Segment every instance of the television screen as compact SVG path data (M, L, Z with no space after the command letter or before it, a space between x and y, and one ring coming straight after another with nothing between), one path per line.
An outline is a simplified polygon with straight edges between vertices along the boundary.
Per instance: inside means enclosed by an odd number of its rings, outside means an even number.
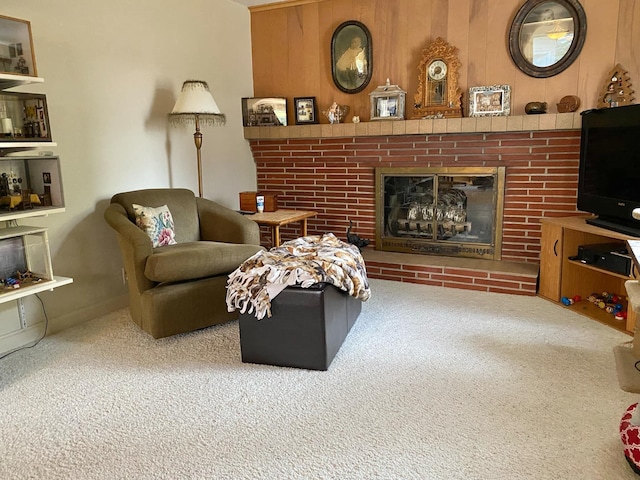
M640 104L621 107L584 111L582 115L582 127L578 197L578 209L598 215L599 221L593 222L601 226L635 236L640 236L640 222L632 216L634 209L640 209ZM636 213L640 217L640 210Z

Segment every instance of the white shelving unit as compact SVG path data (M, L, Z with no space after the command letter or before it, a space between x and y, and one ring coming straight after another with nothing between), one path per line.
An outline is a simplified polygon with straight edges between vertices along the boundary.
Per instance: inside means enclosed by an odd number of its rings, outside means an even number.
M14 166L25 174L30 170L37 170L39 166L46 165L49 175L55 177L58 183L53 193L56 195L55 203L36 208L19 210L10 206L0 211L0 269L3 275L0 291L0 304L16 301L19 320L18 327L10 331L4 330L0 337L0 355L33 343L39 336L37 325L30 325L26 317L26 310L22 302L25 297L56 288L73 282L72 278L53 275L47 228L30 226L18 225L17 221L21 219L58 213L65 211L58 157L52 156L42 156L34 155L30 157L14 154L42 147L46 148L56 146L55 142L49 141L7 142L0 142L0 173L9 165ZM43 83L43 79L39 77L0 73L0 91L24 85ZM24 269L32 273L36 280L27 281L18 287L14 288L4 283L9 273ZM42 175L38 170L37 175Z
M2 295L1 303L18 300L27 296L46 291L50 291L61 286L73 283L73 279L68 277L55 276L50 280L43 281L40 283L26 287L22 287L13 291L8 292Z
M58 143L45 141L39 142L29 142L3 142L0 145L0 151L3 151L3 155L9 153L38 148L45 147L56 147Z
M0 90L6 90L16 86L20 86L37 83L43 83L44 79L40 77L35 77L17 74L0 73Z

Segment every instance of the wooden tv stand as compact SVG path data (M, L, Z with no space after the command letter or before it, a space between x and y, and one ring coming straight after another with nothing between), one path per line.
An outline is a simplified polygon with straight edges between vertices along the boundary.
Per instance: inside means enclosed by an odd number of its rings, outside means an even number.
M627 320L616 320L613 315L586 300L593 293L607 292L616 294L626 299L625 282L637 277L637 271L633 266L630 276L622 275L574 260L568 258L578 254L578 246L583 245L619 242L623 244L634 237L591 225L586 223L587 215L557 218L545 218L541 220L542 229L540 263L539 296L561 304L561 298L579 295L584 299L568 308L627 333L633 333L637 314L631 309L627 310ZM628 305L625 299L624 306Z

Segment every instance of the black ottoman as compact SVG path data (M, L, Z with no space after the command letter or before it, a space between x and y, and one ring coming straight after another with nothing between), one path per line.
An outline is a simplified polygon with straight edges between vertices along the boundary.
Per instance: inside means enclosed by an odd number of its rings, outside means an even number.
M290 286L283 290L271 303L272 317L259 320L252 314L240 314L239 321L242 362L301 368L316 370L327 370L361 311L361 301L332 285L322 283L306 288Z

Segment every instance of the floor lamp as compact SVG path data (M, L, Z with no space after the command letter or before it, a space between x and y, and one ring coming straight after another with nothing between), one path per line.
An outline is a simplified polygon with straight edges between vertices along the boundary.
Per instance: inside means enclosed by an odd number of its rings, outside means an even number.
M197 80L186 80L183 85L179 96L169 116L170 123L174 125L195 124L194 140L197 152L197 164L199 197L203 197L201 156L202 136L200 125L223 125L227 122L225 115L221 113L215 101L210 92L206 82Z

